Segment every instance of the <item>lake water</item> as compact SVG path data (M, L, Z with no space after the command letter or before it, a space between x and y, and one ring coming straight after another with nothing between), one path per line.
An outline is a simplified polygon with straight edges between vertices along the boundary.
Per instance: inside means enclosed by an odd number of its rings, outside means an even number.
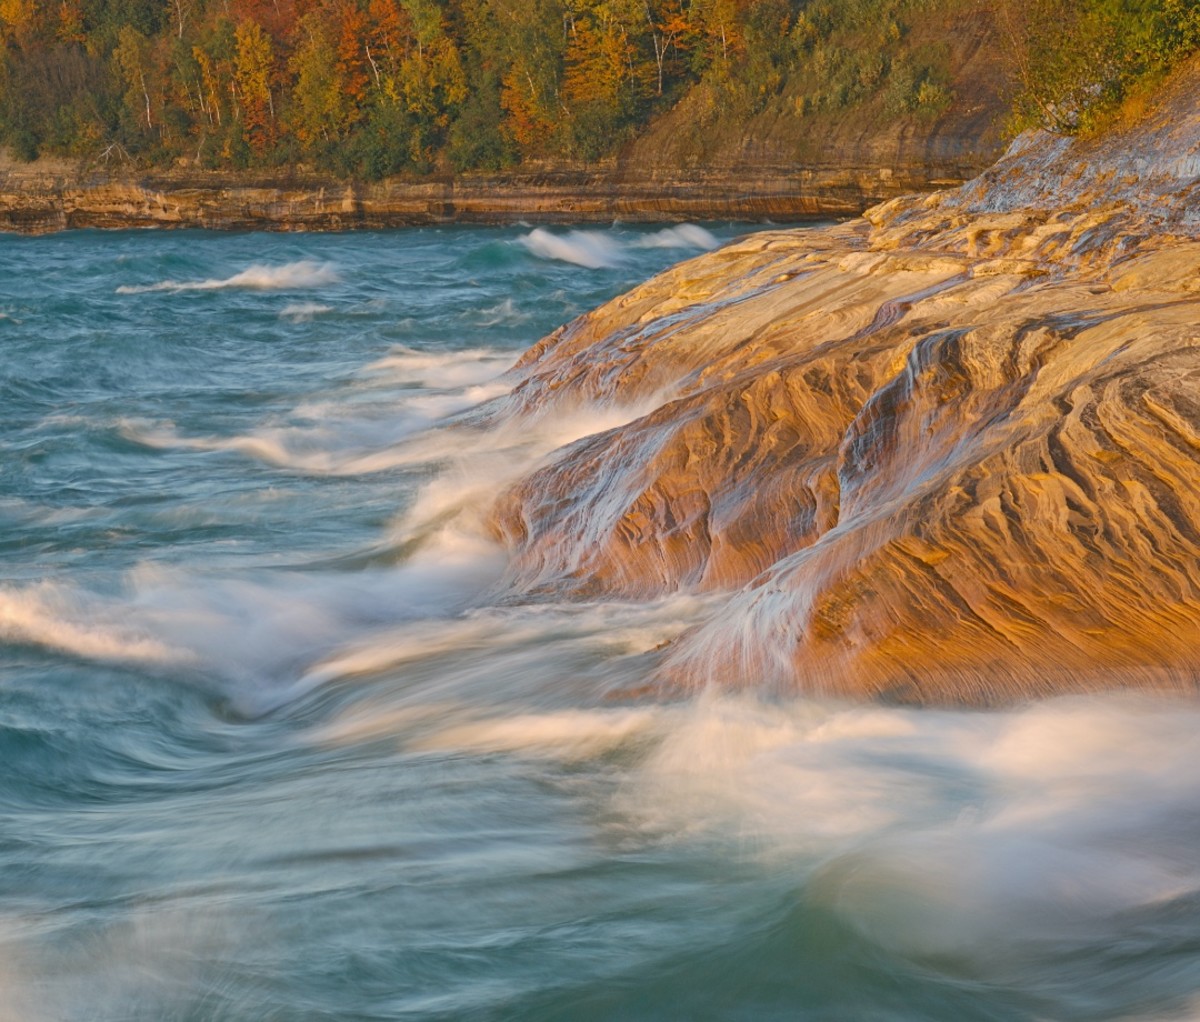
M535 430L478 431L446 419L507 389L501 374L544 333L664 267L741 232L739 227L453 229L334 235L83 232L0 243L0 1020L452 1020L1176 1020L1200 1018L1200 714L1194 704L1117 697L1069 699L993 713L907 710L706 691L688 699L628 696L645 679L640 657L710 611L705 600L684 593L653 604L519 603L498 586L505 560L482 526L490 499L559 444L619 421L621 410L588 406Z

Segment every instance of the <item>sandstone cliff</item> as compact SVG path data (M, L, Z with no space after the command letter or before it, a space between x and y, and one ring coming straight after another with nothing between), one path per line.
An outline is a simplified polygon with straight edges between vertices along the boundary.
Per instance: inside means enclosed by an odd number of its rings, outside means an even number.
M121 170L88 170L59 162L23 165L0 162L0 230L38 234L73 228L197 227L226 230L351 230L448 223L582 222L656 222L686 220L786 220L859 214L870 203L962 175L962 161L949 166L902 168L898 171L889 166L852 166L755 172L707 170L650 180L613 170L553 169L516 173L501 177L464 177L419 181L391 180L370 185L295 173L278 179L201 172L137 173Z
M712 620L680 638L662 659L663 680L677 684L770 684L828 694L984 704L1037 694L1125 685L1194 688L1200 673L1200 226L1194 200L1200 183L1200 66L1180 73L1143 121L1096 142L1025 136L989 171L958 190L892 201L849 223L826 229L760 234L675 268L542 340L517 366L513 394L479 414L498 420L537 416L592 402L652 409L626 425L567 446L497 500L493 528L511 549L510 590L532 600L542 593L641 598L683 589L728 593Z
M851 152L841 164L832 152L823 164L691 168L671 173L628 165L593 168L546 168L490 177L481 175L412 181L393 179L377 183L346 182L293 171L276 178L179 170L151 173L119 168L89 168L62 161L41 161L25 165L0 159L0 229L37 234L72 228L197 227L213 229L340 230L448 223L581 222L654 222L688 220L782 220L855 215L880 200L963 180L995 156L995 136L971 136L953 156L916 162Z

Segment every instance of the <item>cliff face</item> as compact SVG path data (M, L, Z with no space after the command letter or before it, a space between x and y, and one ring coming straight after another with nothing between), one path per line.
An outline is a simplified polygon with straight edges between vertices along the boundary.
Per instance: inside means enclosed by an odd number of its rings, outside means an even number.
M215 229L320 230L370 229L443 223L586 222L654 222L703 219L782 220L857 214L872 201L931 186L923 171L895 175L890 167L854 167L780 171L699 172L652 180L610 170L551 170L498 177L471 177L413 182L394 180L374 184L350 183L304 175L276 181L245 175L190 173L153 174L9 164L0 166L0 229L37 234L72 228L196 227ZM959 167L936 167L939 181Z
M1143 122L1092 143L1044 135L1022 138L996 166L959 190L892 201L859 220L824 230L767 233L678 267L543 340L517 367L514 393L484 414L501 419L546 415L575 404L597 402L652 409L626 426L569 445L499 498L493 528L513 551L509 584L516 593L644 597L685 588L729 592L722 609L666 652L664 678L674 683L770 684L825 693L920 701L989 703L1037 694L1125 685L1194 688L1200 667L1200 249L1194 199L1200 180L1200 122L1193 104L1200 68L1182 73Z

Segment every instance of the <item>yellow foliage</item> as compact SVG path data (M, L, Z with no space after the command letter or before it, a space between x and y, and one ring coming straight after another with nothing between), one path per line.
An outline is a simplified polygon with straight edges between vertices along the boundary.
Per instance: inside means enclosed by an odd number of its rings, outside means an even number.
M32 21L35 10L34 0L0 0L0 21L14 28L23 28Z

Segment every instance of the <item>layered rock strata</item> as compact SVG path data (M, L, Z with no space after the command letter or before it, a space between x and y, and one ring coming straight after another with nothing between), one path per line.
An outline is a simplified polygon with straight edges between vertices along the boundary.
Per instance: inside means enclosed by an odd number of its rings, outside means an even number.
M851 165L804 169L795 166L751 174L745 170L699 172L642 179L609 172L564 171L422 181L392 180L375 184L351 183L308 177L277 181L199 173L162 175L88 171L68 167L51 173L40 165L0 167L0 229L37 234L72 228L199 227L212 229L327 230L369 229L445 223L586 222L654 222L695 219L782 220L855 215L873 203L914 190L962 180L979 167L965 157L959 161L917 166Z
M513 394L485 413L499 419L549 415L580 404L626 405L643 411L627 425L568 445L498 499L492 524L513 554L507 586L516 595L644 598L683 589L728 594L712 620L684 635L664 656L664 679L683 684L766 684L839 696L988 704L1035 695L1127 685L1193 689L1200 674L1200 236L1194 199L1200 180L1200 120L1191 107L1200 73L1190 68L1143 122L1099 141L1071 141L1047 135L1023 137L993 169L957 191L897 200L836 228L764 233L679 266L542 340L517 366Z

